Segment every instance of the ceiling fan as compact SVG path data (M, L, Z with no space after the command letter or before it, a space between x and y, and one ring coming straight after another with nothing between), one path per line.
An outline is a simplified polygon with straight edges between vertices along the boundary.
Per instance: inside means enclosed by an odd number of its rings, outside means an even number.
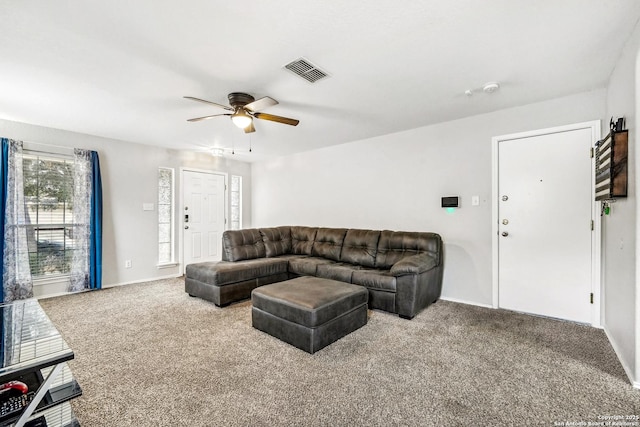
M227 106L213 102L189 96L184 96L184 98L216 106L232 112L230 113L218 114L195 118L188 119L189 123L208 119L220 116L230 116L234 124L238 127L244 130L245 133L255 132L255 128L253 124L253 118L272 121L294 126L298 125L299 120L258 112L261 110L279 104L276 100L267 96L257 100L252 96L245 93L236 92L228 94L229 104L232 106Z

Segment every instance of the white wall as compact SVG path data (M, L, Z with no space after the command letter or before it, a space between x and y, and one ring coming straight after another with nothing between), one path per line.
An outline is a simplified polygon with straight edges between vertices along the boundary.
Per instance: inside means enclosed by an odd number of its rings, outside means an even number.
M4 120L0 120L0 136L38 144L43 144L90 149L98 152L100 157L103 189L103 286L128 283L181 274L180 267L158 269L157 221L158 167L171 167L176 169L176 194L180 189L180 167L188 167L221 172L243 176L244 186L244 225L250 225L251 215L251 169L249 164L207 154L172 150L127 142ZM154 211L142 211L142 203L154 203ZM132 260L132 268L125 269L125 260ZM176 233L181 231L180 223L176 222ZM176 234L176 255L178 248L178 234ZM176 219L179 219L179 213L176 206ZM41 145L39 149L46 149L46 145Z
M571 96L340 145L252 164L253 226L300 225L439 232L445 243L445 270L443 288L443 297L477 304L492 305L491 249L491 139L495 136L599 119L604 116L605 90L597 90ZM462 207L451 214L440 207L440 197L459 194ZM477 207L470 206L472 195L480 195L481 204Z
M636 27L616 64L609 81L607 89L605 123L603 123L603 134L608 133L608 122L611 117L615 118L624 116L629 130L628 197L618 199L612 206L610 215L603 217L602 225L603 267L603 313L603 326L627 373L632 381L637 381L638 377L636 370L640 367L636 361L636 351L638 329L636 323L636 246L638 242L636 238L636 221L637 213L635 149L636 133L636 62L640 45L640 27Z

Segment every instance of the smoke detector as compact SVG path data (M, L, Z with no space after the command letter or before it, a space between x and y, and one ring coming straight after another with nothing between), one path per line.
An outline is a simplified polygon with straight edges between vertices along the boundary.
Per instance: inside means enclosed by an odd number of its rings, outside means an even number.
M488 82L490 83L486 83L483 87L483 90L484 92L489 94L494 92L498 90L500 87L499 83L495 82Z

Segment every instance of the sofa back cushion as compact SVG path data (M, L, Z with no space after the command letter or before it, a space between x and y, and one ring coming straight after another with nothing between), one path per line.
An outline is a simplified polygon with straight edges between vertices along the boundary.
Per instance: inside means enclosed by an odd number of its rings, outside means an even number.
M381 233L377 253L375 266L378 268L387 269L391 268L394 264L403 258L413 255L423 253L427 253L433 256L436 261L436 265L440 265L440 259L442 248L442 244L440 236L434 233L418 232L408 232L383 230Z
M379 238L381 232L372 230L349 229L346 234L343 244L340 261L367 267L375 267L375 263Z
M318 228L317 231L312 249L312 255L336 261L339 262L344 238L347 232L347 229L341 228Z
M266 257L265 247L260 233L258 229L244 229L242 230L228 230L223 233L223 248L222 259L226 261L236 261Z
M292 248L290 227L286 226L280 226L282 227L264 228L259 229L265 247L266 257L274 257L291 253Z
M292 226L291 229L291 233L292 253L298 255L312 255L312 249L316 234L317 228L306 227L300 226Z

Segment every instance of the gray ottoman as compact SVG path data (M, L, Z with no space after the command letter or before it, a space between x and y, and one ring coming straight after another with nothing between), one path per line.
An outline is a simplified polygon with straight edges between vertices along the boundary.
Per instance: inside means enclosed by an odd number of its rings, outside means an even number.
M368 291L364 287L316 277L301 277L294 279L260 287L252 290L252 326L311 354L367 324L367 313Z

